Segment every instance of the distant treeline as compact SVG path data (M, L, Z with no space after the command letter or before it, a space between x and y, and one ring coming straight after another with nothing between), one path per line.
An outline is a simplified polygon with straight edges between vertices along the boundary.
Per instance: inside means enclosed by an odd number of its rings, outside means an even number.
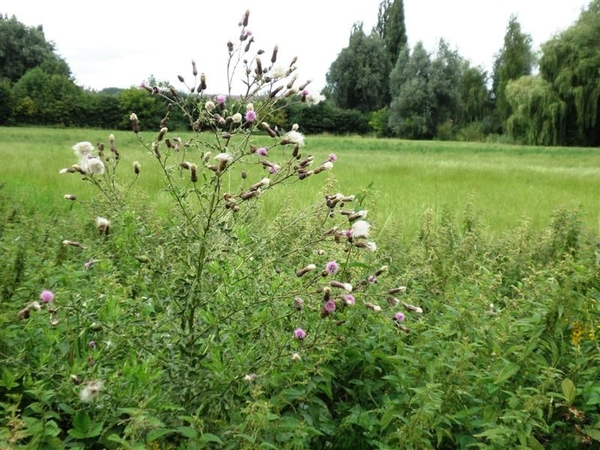
M599 146L600 140L600 0L592 0L573 25L542 44L539 55L532 50L531 37L522 30L516 16L510 17L503 45L495 56L495 63L491 75L480 67L473 67L442 38L435 53L429 53L420 42L409 49L404 22L403 0L384 0L380 3L378 24L367 34L359 22L352 27L348 45L331 64L323 93L327 99L313 106L285 99L277 115L269 118L270 124L286 128L298 122L305 133L362 134L413 139L465 140L473 141L496 140L534 145L560 145ZM42 26L28 28L14 17L0 16L0 125L30 125L124 129L131 127L129 117L134 111L144 128L157 130L165 115L169 96L138 87L97 91L84 89L74 83L68 64L56 54L53 43L46 41ZM169 129L184 129L193 127L193 117L186 117L175 108L170 114ZM148 87L169 87L169 83L150 79ZM205 95L199 101L211 100L212 95ZM180 98L187 94L176 92Z

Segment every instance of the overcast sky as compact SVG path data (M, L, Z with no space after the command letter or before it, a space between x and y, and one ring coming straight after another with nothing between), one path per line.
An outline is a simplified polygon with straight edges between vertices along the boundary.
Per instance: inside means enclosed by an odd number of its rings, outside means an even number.
M227 40L235 41L239 36L237 24L246 8L251 11L249 27L255 38L255 50L262 47L269 56L275 43L279 46L279 61L286 64L296 55L300 80L313 79L312 89L320 91L325 86L325 76L331 64L347 44L353 23L362 21L367 34L376 23L380 0L305 0L297 1L281 0L270 2L258 0L181 0L158 2L119 1L5 0L0 11L28 25L43 25L47 39L55 43L57 52L68 62L78 85L97 90L107 87L128 87L137 85L151 75L179 87L177 74L191 79L191 59L196 60L199 72L206 72L209 93L226 93ZM554 34L572 25L590 0L404 0L407 34L411 48L420 39L428 50L434 51L440 38L444 39L474 66L481 65L490 71L495 53L501 48L510 15L516 14L524 32L532 35L534 50Z

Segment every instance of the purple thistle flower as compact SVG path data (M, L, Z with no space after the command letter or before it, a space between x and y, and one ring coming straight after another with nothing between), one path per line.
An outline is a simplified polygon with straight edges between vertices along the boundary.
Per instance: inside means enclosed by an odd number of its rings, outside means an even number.
M328 159L326 159L330 162L335 162L337 161L337 157L336 154L332 153L328 156Z
M90 342L89 340L88 346L90 349L94 349L96 346L96 345L95 341L91 340Z
M348 306L356 304L355 303L355 298L354 296L350 294L347 294L342 296L342 300L344 301L345 305L349 305Z
M310 94L309 93L308 89L304 89L301 91L301 95L305 97L306 97Z
M220 105L224 104L226 100L226 96L221 94L216 96L216 102Z
M280 166L276 164L275 164L269 167L269 173L272 174L277 174L279 172L280 168Z
M52 291L48 290L43 290L40 295L40 300L44 303L49 303L53 301L54 299L54 295Z
M332 300L328 300L325 304L325 310L327 313L331 313L336 310L336 305L334 301Z
M298 328L294 330L294 335L296 339L303 340L306 336L307 333L302 329L300 328Z
M330 261L326 264L326 268L325 269L328 274L334 274L338 272L339 268L339 266L336 261Z
M399 312L395 314L394 319L395 320L398 322L401 322L405 320L405 315L401 312Z
M373 275L371 275L368 277L368 281L371 283L377 283L377 277Z
M247 110L245 114L245 118L247 122L253 122L256 118L257 116L255 111L253 110Z
M260 156L264 157L268 155L268 149L264 147L263 147L256 149L256 153Z

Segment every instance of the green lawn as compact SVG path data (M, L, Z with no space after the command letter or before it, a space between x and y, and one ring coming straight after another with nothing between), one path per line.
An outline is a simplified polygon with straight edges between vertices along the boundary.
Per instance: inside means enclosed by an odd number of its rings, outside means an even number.
M600 150L589 148L555 148L516 146L496 144L418 141L353 137L308 136L302 153L315 155L317 163L333 152L339 157L332 174L337 184L336 189L346 194L357 193L370 185L372 194L365 203L376 228L381 232L392 230L410 239L418 229L421 214L431 206L438 216L444 210L450 211L459 221L468 202L472 201L480 221L491 235L511 231L526 217L534 229L544 228L557 208L580 209L582 220L595 232L600 232ZM104 130L27 128L0 128L1 177L7 193L34 208L67 208L62 196L68 192L84 199L94 192L73 175L59 175L60 169L75 162L70 146L82 140L107 143L109 132ZM123 158L119 169L133 176L131 165L134 160L139 160L143 167L141 181L158 212L167 213L171 200L161 190L160 177L152 173L156 167L154 159L138 142L132 132L115 132L116 141ZM303 205L319 196L327 173L323 173L297 184L293 189L282 191L273 190L264 204L265 214L271 218L282 205ZM200 163L201 152L194 148L185 159ZM268 138L253 138L256 145L268 145ZM232 186L238 186L237 174L232 173L229 180ZM276 162L279 152L274 148L269 157ZM150 141L154 135L145 132L144 137ZM262 176L249 170L254 177ZM181 133L184 140L189 133Z

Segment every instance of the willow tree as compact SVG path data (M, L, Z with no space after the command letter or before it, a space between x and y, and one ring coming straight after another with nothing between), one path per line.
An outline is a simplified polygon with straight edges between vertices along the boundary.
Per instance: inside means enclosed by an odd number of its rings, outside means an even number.
M512 110L512 114L506 122L507 132L512 137L529 145L556 145L562 142L566 109L566 104L558 96L550 83L538 76L524 76L507 84L506 89L506 96Z
M586 10L582 11L579 18L572 26L542 45L543 55L540 60L540 75L551 84L559 98L566 104L566 113L567 117L563 143L570 144L596 146L600 144L600 0L593 0Z

